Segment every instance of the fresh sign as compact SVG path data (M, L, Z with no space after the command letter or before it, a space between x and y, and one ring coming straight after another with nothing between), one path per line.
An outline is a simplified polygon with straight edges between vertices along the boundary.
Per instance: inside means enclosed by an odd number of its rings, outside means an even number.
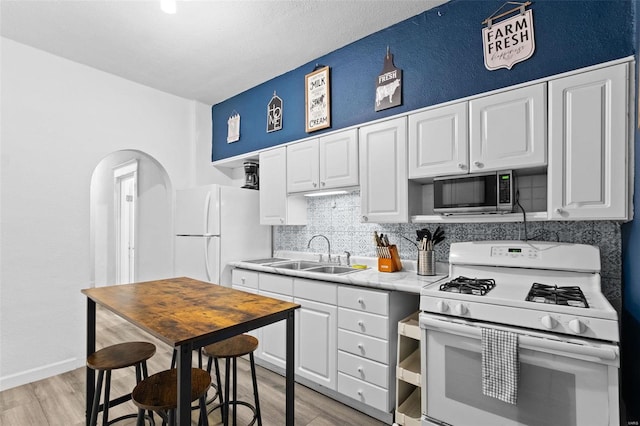
M489 70L495 70L501 68L511 69L514 64L521 62L531 57L535 50L535 42L532 15L532 10L528 10L518 15L500 22L496 24L492 24L491 20L488 21L488 26L482 29L485 67Z

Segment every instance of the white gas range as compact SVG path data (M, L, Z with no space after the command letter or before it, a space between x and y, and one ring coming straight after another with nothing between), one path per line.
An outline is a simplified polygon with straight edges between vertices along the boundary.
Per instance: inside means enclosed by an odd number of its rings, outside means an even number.
M451 243L449 274L447 278L422 287L420 302L420 324L423 336L422 362L423 392L423 425L564 425L614 425L619 423L618 393L619 339L617 313L601 292L599 248L587 245L541 242L501 241ZM516 403L500 400L482 393L487 376L483 368L489 331L506 333L517 342L514 370L519 372L514 382Z

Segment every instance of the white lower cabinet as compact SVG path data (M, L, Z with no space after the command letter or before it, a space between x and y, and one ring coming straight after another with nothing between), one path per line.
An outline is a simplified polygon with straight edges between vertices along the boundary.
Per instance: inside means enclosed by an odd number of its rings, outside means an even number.
M339 285L338 293L338 392L363 404L385 412L392 412L395 407L395 367L397 355L396 350L397 329L396 325L398 321L417 309L419 296L413 294Z
M296 374L332 390L336 389L336 371L337 348L336 343L337 321L337 285L333 283L302 279L296 279L294 286L294 302L300 304L301 308L296 311L296 339L295 362Z
M400 292L375 289L245 270L236 268L232 273L233 288L301 304L301 308L296 310L295 329L295 360L296 380L319 385L314 389L381 420L388 423L392 423L396 396L396 373L398 322L419 307L419 295ZM286 323L282 321L262 328L257 332L260 343L255 355L260 364L283 375L286 368Z
M260 333L259 346L257 352L260 359L268 362L285 371L286 367L286 321L281 321L261 328ZM258 294L265 296L274 298L289 302L293 302L293 278L291 277L261 273L259 279L259 287Z

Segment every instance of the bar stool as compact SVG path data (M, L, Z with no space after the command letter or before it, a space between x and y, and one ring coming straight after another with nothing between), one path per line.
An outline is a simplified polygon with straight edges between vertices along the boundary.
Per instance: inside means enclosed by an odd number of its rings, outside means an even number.
M252 425L257 421L258 425L261 426L262 424L259 402L254 356L254 352L258 346L258 341L254 336L244 334L235 336L213 344L204 347L202 353L208 357L207 370L211 374L212 363L215 363L216 373L218 381L218 387L220 390L220 374L219 370L218 359L225 358L225 394L223 399L220 393L220 403L209 410L209 413L221 407L222 420L225 426L229 425L229 406L233 405L233 425L237 425L237 406L242 405L248 407L252 410L254 415L252 420L248 426ZM250 358L250 362L254 396L255 405L253 406L247 402L237 400L237 358L248 354ZM229 400L230 376L230 367L231 361L233 364L233 400Z
M146 361L154 355L156 351L155 345L147 342L125 342L100 349L87 357L87 366L99 372L93 401L90 425L96 426L98 413L103 410L102 423L105 426L127 418L132 418L137 416L137 414L124 415L109 422L108 415L109 408L123 403L131 399L131 394L124 395L111 401L110 399L111 371L132 366L135 366L136 372L136 383L140 383L143 379L147 377L147 366ZM103 404L99 404L105 371L106 373L106 378ZM153 419L149 420L153 425Z
M171 369L162 371L150 376L136 385L132 392L132 399L134 403L138 408L137 426L141 426L143 422L144 409L156 412L163 418L163 425L166 421L170 426L176 426L175 414L177 407L177 369ZM211 384L211 376L207 371L197 368L191 368L191 402L199 399L200 409L200 418L199 425L208 426L207 411L205 397L208 390Z

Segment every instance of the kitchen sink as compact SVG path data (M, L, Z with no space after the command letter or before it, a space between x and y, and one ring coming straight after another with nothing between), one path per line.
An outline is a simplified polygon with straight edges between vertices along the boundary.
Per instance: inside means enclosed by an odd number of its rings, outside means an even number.
M271 267L288 269L297 270L306 270L310 268L313 268L324 265L320 262L308 261L289 261L287 262L281 262L270 264Z
M336 265L331 265L321 262L298 260L291 260L293 261L279 262L269 264L270 267L294 270L298 270L322 274L332 274L334 275L358 271L358 269L346 266Z
M314 272L328 274L341 274L351 272L359 270L357 269L346 266L325 265L307 269L305 270L308 272Z

